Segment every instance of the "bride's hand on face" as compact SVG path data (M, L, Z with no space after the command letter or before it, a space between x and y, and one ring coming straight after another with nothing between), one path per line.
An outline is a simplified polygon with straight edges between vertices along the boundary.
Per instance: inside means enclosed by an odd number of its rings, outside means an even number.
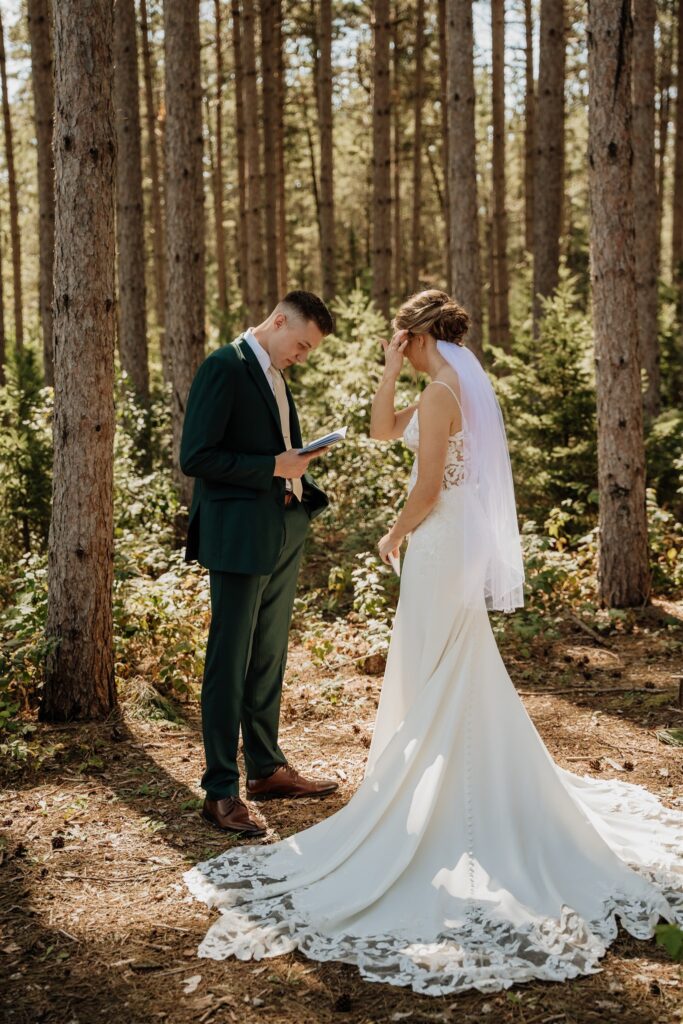
M398 557L402 540L402 538L398 538L391 530L378 542L378 551L380 559L386 564L390 564L388 556L390 553Z
M381 338L381 342L385 355L385 374L392 376L398 377L403 363L405 350L410 340L409 330L402 329L396 332L392 337L390 343Z

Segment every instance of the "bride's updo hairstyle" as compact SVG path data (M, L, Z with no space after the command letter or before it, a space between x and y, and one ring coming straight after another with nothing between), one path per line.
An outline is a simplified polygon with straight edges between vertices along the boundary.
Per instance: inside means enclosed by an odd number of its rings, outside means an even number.
M470 325L470 318L467 312L445 292L435 289L428 289L413 295L400 306L392 323L395 330L407 329L413 334L429 334L436 339L460 345L464 344L464 337Z

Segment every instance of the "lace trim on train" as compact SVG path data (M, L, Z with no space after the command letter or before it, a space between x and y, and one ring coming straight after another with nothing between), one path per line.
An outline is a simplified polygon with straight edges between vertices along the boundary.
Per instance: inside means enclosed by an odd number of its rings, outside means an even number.
M683 840L683 815L663 807L653 795L638 787L615 783L615 809L626 807L651 819L656 818L671 831L659 844L656 860L648 867L632 864L633 871L653 885L648 898L614 890L603 898L601 915L588 923L569 907L564 907L560 919L538 919L520 927L499 918L490 903L471 901L465 919L457 926L442 932L434 941L424 942L399 934L356 937L350 935L330 937L318 933L296 905L296 893L306 893L306 887L270 897L264 894L287 879L272 877L267 862L282 849L247 847L232 851L190 870L184 877L191 893L211 907L218 907L222 914L210 929L198 952L203 957L220 960L232 955L242 960L280 955L297 949L313 960L355 963L364 979L412 987L416 992L432 995L453 993L472 988L490 993L530 979L562 981L599 970L598 962L618 933L617 919L630 934L639 939L650 938L660 917L683 925L683 881L675 869Z

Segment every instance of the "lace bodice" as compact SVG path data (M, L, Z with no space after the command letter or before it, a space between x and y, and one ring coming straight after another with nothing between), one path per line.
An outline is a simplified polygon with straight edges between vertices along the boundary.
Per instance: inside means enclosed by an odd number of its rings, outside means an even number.
M469 481L470 475L470 459L465 432L460 430L449 437L447 454L442 485L442 490L447 491ZM406 446L416 454L409 481L409 491L414 487L418 474L418 461L419 435L418 414L416 410L404 430L403 437Z

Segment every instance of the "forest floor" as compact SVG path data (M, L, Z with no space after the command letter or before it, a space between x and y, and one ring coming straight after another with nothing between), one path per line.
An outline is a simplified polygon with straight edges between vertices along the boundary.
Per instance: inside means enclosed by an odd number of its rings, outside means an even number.
M532 983L488 996L476 992L433 998L388 985L364 983L353 965L311 962L298 953L260 962L198 960L197 947L216 913L187 896L181 874L191 865L225 849L232 841L207 827L199 817L202 752L197 702L184 704L182 724L138 718L124 698L121 717L101 725L36 726L24 764L4 765L0 803L0 990L6 1024L105 1024L186 1024L352 1022L474 1022L560 1024L673 1022L683 1020L683 973L656 941L638 941L622 931L602 962L602 972L564 984ZM683 751L660 741L660 729L683 726L676 676L683 673L683 605L660 603L626 635L594 636L568 616L558 640L529 640L522 656L513 643L501 647L506 664L533 720L558 763L580 774L601 774L644 785L671 806L682 804ZM283 705L281 743L292 763L305 772L339 778L340 790L328 800L259 803L272 841L315 823L345 804L361 780L382 676L361 674L355 661L334 669L314 661L302 638L293 637ZM664 627L656 616L664 611L669 617Z

